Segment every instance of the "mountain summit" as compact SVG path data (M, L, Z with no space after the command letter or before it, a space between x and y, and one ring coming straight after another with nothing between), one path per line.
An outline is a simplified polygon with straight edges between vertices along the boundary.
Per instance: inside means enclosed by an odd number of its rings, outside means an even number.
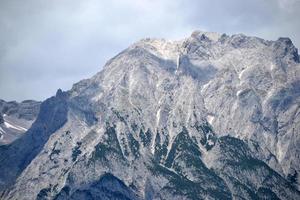
M135 43L107 62L102 71L90 78L74 84L71 90L64 92L59 90L56 95L43 102L37 118L29 130L20 138L9 145L0 146L0 199L7 199L184 199L300 199L298 176L300 169L300 68L298 51L289 38L280 38L276 41L269 41L254 37L249 37L242 34L232 35L196 31L189 37L179 41L170 41L162 39L144 39Z

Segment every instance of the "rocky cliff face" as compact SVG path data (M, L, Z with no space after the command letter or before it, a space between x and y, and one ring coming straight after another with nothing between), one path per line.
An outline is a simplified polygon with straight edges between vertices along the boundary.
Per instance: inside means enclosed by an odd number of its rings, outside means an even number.
M297 180L299 172L299 107L300 69L298 52L289 39L281 38L276 41L269 41L240 34L230 36L214 33L194 32L189 38L179 41L170 41L158 39L145 39L134 44L107 62L102 71L91 78L76 83L70 91L64 92L59 90L55 96L42 103L38 118L25 135L11 144L0 147L0 181L3 199L180 199L300 199Z
M40 102L35 101L31 100L27 100L20 103L14 101L8 102L5 101L0 99L0 145L4 144L8 144L12 142L21 136L28 130L36 118L38 114L39 110Z

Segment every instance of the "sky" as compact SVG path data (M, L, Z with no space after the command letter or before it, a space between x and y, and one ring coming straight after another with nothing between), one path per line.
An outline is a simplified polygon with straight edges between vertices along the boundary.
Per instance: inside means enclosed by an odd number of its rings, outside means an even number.
M82 79L90 77L101 70L106 61L136 41L149 37L156 38L179 39L187 37L195 30L210 31L229 34L242 33L271 40L275 40L281 37L290 37L296 47L300 48L300 0L28 0L24 1L16 0L0 0L0 98L9 101L14 100L21 101L27 99L43 100L54 95L58 88L65 90L71 89L72 85Z

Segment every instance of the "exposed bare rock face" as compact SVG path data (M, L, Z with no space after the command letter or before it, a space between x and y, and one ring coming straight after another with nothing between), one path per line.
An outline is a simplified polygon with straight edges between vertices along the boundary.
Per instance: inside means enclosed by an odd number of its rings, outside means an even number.
M300 68L298 51L289 38L281 38L276 41L269 41L240 34L230 36L223 34L196 31L188 38L178 41L169 41L161 39L144 39L134 44L107 62L102 71L90 78L74 84L72 89L65 92L58 90L56 95L41 103L39 115L29 130L20 138L9 145L0 146L0 199L146 199L300 199L299 185L300 161Z

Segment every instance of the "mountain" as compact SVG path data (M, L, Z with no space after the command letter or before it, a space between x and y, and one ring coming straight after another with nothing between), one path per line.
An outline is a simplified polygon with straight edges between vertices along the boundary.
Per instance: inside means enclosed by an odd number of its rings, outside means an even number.
M36 118L39 111L40 102L39 102L32 100L26 100L20 103L19 103L15 101L7 102L3 100L0 99L0 145L4 144L8 144L12 142L21 136L29 129Z
M65 92L59 89L56 95L42 102L37 119L23 136L8 145L0 146L0 199L7 199L160 199L300 199L298 176L300 171L299 159L300 145L299 135L300 125L299 103L300 99L300 68L298 51L289 38L280 38L274 42L241 34L231 35L195 31L190 37L177 41L170 41L162 39L144 39L134 44L107 62L101 71L92 77L74 84L71 90Z

